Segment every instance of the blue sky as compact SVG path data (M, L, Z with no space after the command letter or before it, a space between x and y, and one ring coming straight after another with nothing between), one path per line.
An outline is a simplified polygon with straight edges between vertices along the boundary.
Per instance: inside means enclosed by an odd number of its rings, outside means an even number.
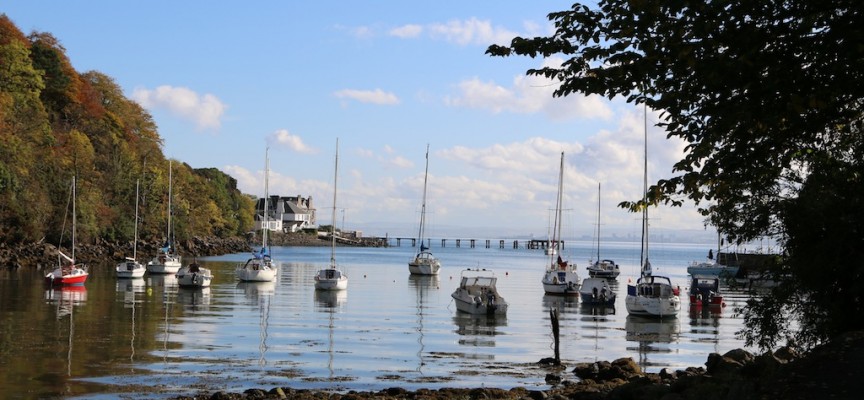
M50 32L60 40L77 71L98 70L114 78L128 96L149 109L160 129L166 155L195 167L216 167L235 177L242 192L263 195L264 148L270 147L270 194L312 196L320 223L330 223L335 142L340 141L338 224L372 235L414 236L418 225L426 144L430 145L427 233L432 237L546 237L555 196L560 152L565 152L565 204L568 235L592 235L597 219L597 182L602 182L602 232L639 236L639 218L616 207L619 202L642 197L643 111L620 100L580 96L553 98L554 82L524 75L527 69L558 63L562 59L496 58L483 54L490 43L506 44L515 36L548 35L553 30L545 15L569 8L569 1L468 1L420 2L388 1L261 1L253 2L175 1L74 1L6 0L0 8L26 35L32 31ZM692 207L660 208L651 211L654 232L706 235L708 245L714 233ZM649 114L649 182L670 174L672 164L682 157L683 143L669 140L651 124L657 115Z

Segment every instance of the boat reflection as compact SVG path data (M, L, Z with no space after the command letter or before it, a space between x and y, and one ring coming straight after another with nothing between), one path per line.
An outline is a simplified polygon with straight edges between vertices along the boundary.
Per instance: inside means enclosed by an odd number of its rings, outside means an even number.
M193 310L206 309L209 307L211 300L211 287L195 288L184 288L180 287L176 293L176 303L187 306L187 308Z
M575 313L579 307L579 296L566 296L545 294L542 299L543 308L546 313L553 308L557 309L561 313Z
M599 316L616 315L616 309L614 305L594 304L590 304L582 303L579 308L579 314L586 316L592 316L596 317Z
M179 288L178 281L176 275L172 274L148 274L145 280L148 287L153 288L161 288L163 292L167 292L176 293Z
M677 340L680 331L679 322L676 318L671 320L651 318L628 315L626 318L625 327L626 333L625 340L629 342L635 342L639 345L636 348L628 347L628 351L637 351L639 356L638 363L643 371L650 367L660 365L649 361L649 355L653 354L666 353L670 351L669 347L662 344L670 343Z
M494 337L502 333L498 331L498 327L508 326L506 317L501 315L495 316L479 315L475 315L464 313L456 313L452 319L457 327L455 332L462 337L458 341L459 345L464 345L480 347L495 347L495 342Z
M418 349L417 353L418 363L416 371L422 373L422 368L425 364L424 357L425 348L424 337L424 316L427 312L423 311L428 307L428 293L432 290L437 290L440 286L439 275L425 275L409 274L409 287L415 288L416 298L416 314L418 338L417 337Z
M269 337L269 318L270 304L272 297L275 292L276 281L242 281L237 284L237 288L243 291L245 298L258 307L259 311L259 354L258 365L263 366L267 365L266 354L269 347L267 341Z
M315 298L316 311L330 312L334 312L347 302L347 291L342 290L340 291L328 291L318 290L314 292Z
M56 317L58 321L68 316L69 324L68 328L67 359L67 376L72 377L72 366L74 335L75 328L74 317L74 308L85 305L87 300L87 290L85 286L81 285L71 285L69 286L57 286L49 288L45 290L45 299L47 303L56 306Z

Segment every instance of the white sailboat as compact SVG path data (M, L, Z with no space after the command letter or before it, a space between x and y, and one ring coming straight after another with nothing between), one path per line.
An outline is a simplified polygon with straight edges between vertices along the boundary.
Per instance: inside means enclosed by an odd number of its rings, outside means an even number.
M77 221L76 204L76 181L74 176L72 180L70 194L70 200L72 212L71 247L71 257L60 251L58 246L58 264L56 268L45 276L46 282L51 285L83 285L89 275L83 264L77 263L75 259L76 241L76 225ZM69 264L64 266L64 259ZM62 232L61 237L60 243L62 243ZM65 228L65 217L64 219L64 230Z
M320 269L315 276L315 288L318 290L342 290L347 289L348 281L348 276L341 271L337 267L335 256L335 244L336 238L335 234L336 218L337 193L338 171L338 139L337 137L334 174L333 207L331 229L330 235L331 239L331 251L330 264L328 268Z
M668 277L654 275L648 256L648 222L647 211L648 207L647 200L647 106L645 116L645 154L643 184L642 225L642 251L640 256L641 268L641 276L635 285L628 284L625 305L630 315L663 318L676 318L681 306L679 297L672 285Z
M429 147L427 143L426 158L426 167L424 177L424 182L423 197L421 211L420 225L418 239L420 246L419 251L409 263L409 273L419 275L438 275L441 266L440 262L429 250L425 243L425 224L426 202L428 175L429 153Z
M268 199L269 195L268 185L269 175L269 147L265 152L265 175L264 173L265 192L263 202L262 237L262 246L259 252L253 252L252 257L245 262L237 265L236 270L237 277L240 281L259 282L269 282L275 280L278 272L271 257L268 244L269 224L268 217L269 219Z
M600 191L601 185L598 181L598 216L596 233L597 249L596 260L589 261L589 265L587 268L590 278L597 278L616 279L620 273L620 267L614 260L608 259L600 259L600 208L601 204L600 197Z
M580 280L577 271L577 267L576 263L571 263L562 259L560 250L562 222L562 214L564 163L564 152L561 152L560 167L555 214L555 218L552 233L552 247L554 251L550 256L545 272L541 281L546 294L565 295L579 295Z
M169 159L169 185L167 215L166 243L160 250L159 254L146 264L146 271L155 274L176 274L181 267L181 257L176 251L175 244L174 231L172 225L172 190L173 184L172 167L172 163Z
M140 181L136 180L135 222L134 229L133 254L132 257L126 257L124 260L117 264L115 269L117 278L139 278L144 276L146 269L141 263L137 261L138 224L139 188Z

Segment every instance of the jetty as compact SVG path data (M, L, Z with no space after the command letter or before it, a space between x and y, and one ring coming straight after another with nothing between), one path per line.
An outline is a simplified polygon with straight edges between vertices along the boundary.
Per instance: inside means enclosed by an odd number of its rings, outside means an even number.
M463 238L442 238L438 239L428 238L425 245L427 247L431 247L432 243L440 243L441 248L447 247L448 243L458 248L465 247L470 248L474 248L480 245L486 248L491 248L495 246L502 249L510 247L514 249L545 249L553 247L553 241L546 239L485 239ZM402 246L404 241L406 246L413 247L418 247L418 242L417 238L407 237L388 237L374 238L375 241L385 243L389 247L393 246L398 247ZM564 241L559 241L559 249L564 249Z

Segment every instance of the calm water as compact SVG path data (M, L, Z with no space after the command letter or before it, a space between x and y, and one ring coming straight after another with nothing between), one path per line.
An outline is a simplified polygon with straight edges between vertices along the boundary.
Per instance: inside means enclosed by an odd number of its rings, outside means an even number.
M733 309L746 301L745 293L725 292L726 307L718 313L692 311L684 306L678 320L660 322L629 317L623 304L627 281L638 275L638 244L604 244L603 258L614 258L623 268L617 287L618 303L614 309L595 309L581 306L577 299L545 296L539 281L547 261L541 250L438 247L431 249L444 263L440 277L411 277L406 265L415 250L405 245L398 248L338 248L336 257L350 278L348 291L320 294L313 289L313 274L329 261L329 247L274 248L274 258L281 264L278 281L271 283L237 283L232 269L248 256L243 254L198 259L216 274L211 287L203 290L179 289L173 276L147 276L143 279L119 281L113 276L112 263L93 268L85 288L48 289L41 284L42 270L1 270L0 279L0 398L124 396L145 398L203 388L239 391L252 387L290 386L297 388L358 389L478 386L545 388L545 370L534 364L541 358L553 356L549 309L560 309L561 355L566 364L632 357L650 372L703 365L708 354L744 347L734 334L743 327ZM491 267L499 278L499 291L511 305L505 320L458 314L450 298L464 267ZM704 258L710 245L702 246L665 244L652 247L652 261L657 273L669 276L684 290L688 284L686 264ZM590 243L569 242L564 253L579 265L582 278L592 252Z

